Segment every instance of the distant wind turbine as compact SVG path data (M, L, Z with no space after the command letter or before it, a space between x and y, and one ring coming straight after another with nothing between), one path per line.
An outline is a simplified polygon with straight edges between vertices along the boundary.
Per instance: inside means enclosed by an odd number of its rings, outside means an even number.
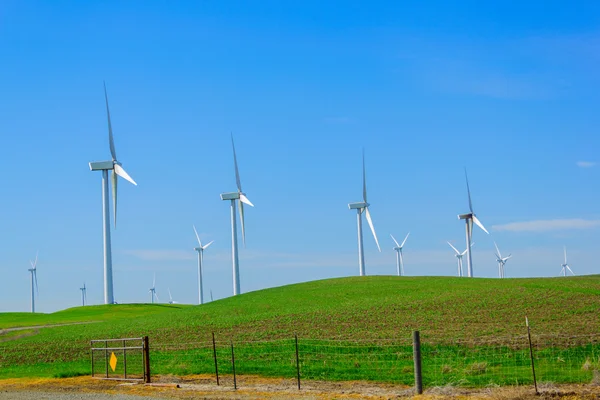
M362 214L365 213L366 218L372 232L379 251L381 251L375 231L371 216L368 208L370 205L367 200L366 173L365 166L364 148L363 151L362 163L363 169L363 202L352 203L348 204L349 208L357 210L358 240L359 270L360 277L365 275L365 269L363 245L362 222Z
M178 304L178 302L173 300L170 290L170 288L168 288L169 298L170 298L169 303L170 304Z
M403 248L409 235L410 235L410 231L406 236L402 243L403 244L398 244L398 243L392 234L390 234L393 240L396 245L394 248L397 254L397 275L399 276L403 276L404 274L403 261Z
M198 252L198 282L199 300L199 304L203 304L203 292L202 273L203 255L203 251L209 247L214 241L212 241L205 245L202 245L200 238L194 225L193 227L199 246L193 249Z
M112 160L97 162L90 162L89 165L92 171L102 170L102 196L103 218L104 267L104 300L105 304L115 304L113 290L112 258L111 249L110 224L109 197L108 190L108 171L112 170L111 178L114 216L114 224L116 229L117 213L117 177L119 176L137 186L137 184L127 173L122 167L122 165L117 159L113 137L107 93L105 83L104 90L108 122L109 144Z
M84 306L86 305L87 295L86 290L87 292L85 281L84 284L80 289L82 296L82 306Z
M473 277L472 255L471 248L472 233L473 227L473 223L480 227L485 233L490 234L476 216L473 210L467 173L465 168L465 175L468 194L469 206L470 212L466 214L457 215L459 219L464 219L466 223L466 234L467 256L467 269L468 277Z
M510 254L506 257L502 257L502 256L496 242L494 242L494 243L496 250L496 258L498 263L499 271L499 278L505 278L504 267L508 259L509 259L513 256Z
M27 270L30 272L31 276L31 313L35 313L35 303L36 293L39 297L39 293L37 279L37 267L38 253L36 253L36 256L35 261L30 261L31 267L31 268ZM34 289L34 285L35 283L35 287Z
M566 277L567 275L567 269L573 276L575 275L569 266L567 262L567 258L566 245L564 248L564 260L565 260L563 264L561 264L562 269L561 270L561 274Z
M222 200L229 200L231 203L231 215L232 237L232 253L233 275L233 294L236 295L240 294L239 264L237 238L236 211L235 204L237 199L239 209L243 242L245 247L245 233L244 212L243 203L253 207L253 205L243 192L242 189L238 168L234 143L232 135L231 137L237 188L237 192L224 193L220 195Z
M466 254L467 250L460 252L449 242L447 242L450 246L455 252L456 253L455 255L457 259L458 263L458 275L459 277L463 277L463 263L462 259L465 254ZM471 246L475 245L471 242Z
M156 276L154 273L153 286L149 289L149 293L151 293L151 302L153 305L155 297L157 302L159 301L158 296L157 297L155 286Z

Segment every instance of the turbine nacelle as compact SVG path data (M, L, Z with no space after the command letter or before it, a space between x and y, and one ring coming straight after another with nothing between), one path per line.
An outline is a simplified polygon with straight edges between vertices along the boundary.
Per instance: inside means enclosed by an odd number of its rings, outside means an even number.
M466 214L462 214L458 215L458 219L462 220L471 219L475 215L472 213L468 213Z
M232 192L228 193L222 193L220 196L222 200L236 200L240 199L241 195L245 195L244 193L238 192Z
M362 209L366 208L370 206L370 204L366 202L358 202L356 203L349 203L348 205L349 209Z
M90 162L89 164L91 171L104 170L113 170L114 168L114 163L112 160L110 161Z

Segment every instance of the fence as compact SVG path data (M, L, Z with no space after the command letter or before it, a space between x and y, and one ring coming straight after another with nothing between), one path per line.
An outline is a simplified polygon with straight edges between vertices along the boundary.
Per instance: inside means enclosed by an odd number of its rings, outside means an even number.
M92 377L104 379L117 380L142 381L148 383L150 382L149 350L148 337L139 338L108 339L96 340L92 340L90 344L91 366L91 371Z
M296 385L296 380L324 380L331 381L362 380L393 383L412 386L415 382L412 337L387 340L335 340L294 338L258 341L238 341L222 340L175 344L155 344L150 355L154 372L161 374L214 374L217 384L216 366L223 385L223 374L227 377L227 383L233 385L233 367L237 375L258 375L268 377L290 378L290 386ZM425 387L452 385L456 386L473 387L504 385L534 385L528 335L488 339L459 340L448 343L436 343L421 338L422 382ZM538 382L567 383L589 383L600 380L600 335L580 336L532 335L532 350ZM232 343L235 350L235 366L232 362Z

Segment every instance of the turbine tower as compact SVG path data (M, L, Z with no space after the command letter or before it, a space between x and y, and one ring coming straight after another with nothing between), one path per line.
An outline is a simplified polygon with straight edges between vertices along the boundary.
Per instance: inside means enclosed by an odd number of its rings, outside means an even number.
M108 124L109 144L112 160L97 162L90 162L89 164L91 171L102 171L102 199L103 221L104 267L104 304L114 304L112 264L110 228L109 196L108 191L108 170L112 171L111 178L114 215L114 224L116 229L117 213L117 185L119 176L137 186L137 184L127 173L122 167L122 165L117 159L113 137L108 100L106 88L104 83L104 90Z
M348 204L350 209L357 209L358 241L359 270L360 277L365 275L365 268L363 246L362 223L362 214L365 213L366 218L372 232L379 251L381 251L375 231L371 216L368 208L370 204L368 203L367 198L366 178L364 150L363 148L362 162L363 161L363 202L352 203Z
M567 275L567 269L573 276L575 275L569 266L567 262L567 258L566 245L564 248L564 258L565 260L563 264L561 264L562 269L561 270L561 274L566 277Z
M398 243L391 233L390 235L397 246L393 248L397 254L397 275L399 276L403 276L404 274L403 261L403 253L402 251L407 239L410 234L410 231L406 236L402 243L403 244L398 244Z
M506 264L507 260L511 258L512 256L510 253L509 256L503 258L497 245L495 241L494 243L496 250L496 258L498 263L499 271L499 278L505 278L504 269L504 265Z
M86 305L87 293L86 293L87 291L86 286L84 281L84 285L80 289L82 296L82 306L84 306Z
M203 251L209 247L214 241L212 241L205 245L202 245L201 241L194 225L193 227L199 246L193 249L198 252L198 282L199 300L199 304L203 304L203 294L202 273L203 255Z
M466 254L467 250L463 251L462 253L457 250L450 242L447 242L450 246L455 252L456 253L455 255L457 259L458 263L458 275L459 277L463 277L463 263L462 259L465 254ZM471 242L471 246L475 245Z
M34 262L30 261L31 267L31 268L27 270L30 272L31 276L31 313L35 313L35 296L36 294L40 295L39 294L37 279L37 265L38 255L36 252L36 257ZM35 292L34 289L34 283L35 285Z
M235 203L237 199L240 216L242 236L244 246L245 248L245 236L244 213L243 203L253 207L253 205L242 191L241 183L238 168L234 143L232 135L231 137L235 171L237 188L237 192L224 193L220 195L222 200L229 200L231 203L231 215L232 237L232 253L233 275L233 294L236 295L240 294L239 264L237 238L236 211Z
M467 269L468 277L473 277L473 273L471 245L472 233L473 227L473 223L480 227L485 233L490 234L476 216L473 210L467 173L465 168L465 176L468 194L469 205L470 213L458 215L458 219L463 219L466 223L466 234L467 256Z

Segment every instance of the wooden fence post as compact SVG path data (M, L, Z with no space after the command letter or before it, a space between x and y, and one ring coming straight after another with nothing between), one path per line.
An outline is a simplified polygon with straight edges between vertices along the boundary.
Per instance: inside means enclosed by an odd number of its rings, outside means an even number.
M414 369L415 389L418 395L423 393L422 380L421 359L420 336L419 331L413 331L413 347Z

